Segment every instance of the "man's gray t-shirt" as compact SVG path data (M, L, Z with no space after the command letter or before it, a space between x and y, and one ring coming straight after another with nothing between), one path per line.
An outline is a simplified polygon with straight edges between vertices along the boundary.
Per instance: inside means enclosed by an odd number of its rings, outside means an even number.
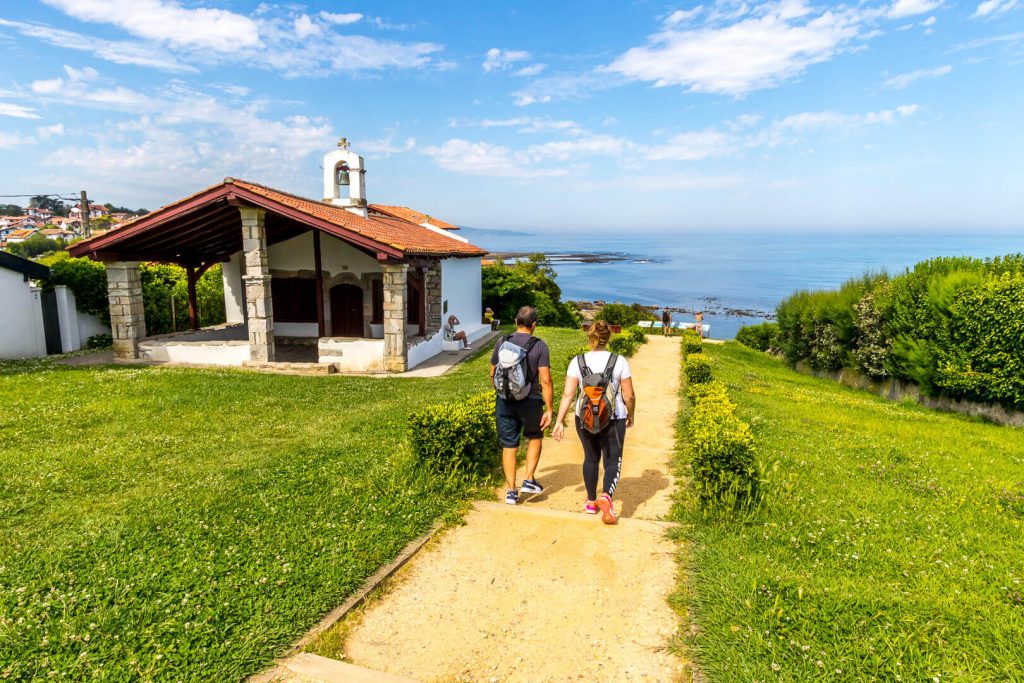
M542 399L542 390L538 375L539 368L550 368L550 352L546 343L542 340L538 339L529 352L526 359L527 369L531 383L531 391L528 398ZM512 334L509 341L521 347L525 347L532 335L528 333L517 332ZM491 365L498 365L498 349L505 340L505 336L500 336L497 341L491 355Z

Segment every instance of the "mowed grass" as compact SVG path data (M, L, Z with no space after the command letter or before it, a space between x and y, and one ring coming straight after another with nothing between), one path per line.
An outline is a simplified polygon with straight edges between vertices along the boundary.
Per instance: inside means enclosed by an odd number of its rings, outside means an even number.
M430 404L487 390L487 351L443 377L431 379L278 376L245 372L127 367L71 368L42 362L0 364L0 679L234 681L261 669L439 517L457 517L474 488L466 482L429 476L412 462L403 441L408 413ZM539 330L552 347L556 376L564 376L564 354L583 339L579 331Z
M676 511L692 544L687 566L691 583L681 597L701 631L688 645L711 681L817 680L894 681L1024 681L1024 512L1024 432L886 400L797 373L771 357L731 343L721 347L704 346L716 377L725 382L742 418L752 426L761 460L778 465L771 475L769 507L746 520L726 522L706 518L682 503Z

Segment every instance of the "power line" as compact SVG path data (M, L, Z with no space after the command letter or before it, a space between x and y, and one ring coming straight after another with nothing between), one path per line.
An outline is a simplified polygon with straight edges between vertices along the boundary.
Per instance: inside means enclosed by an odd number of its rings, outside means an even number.
M77 200L78 198L76 192L72 192L68 193L51 193L29 194L20 194L0 195L0 198L31 198L39 196L46 197L53 197L64 200Z

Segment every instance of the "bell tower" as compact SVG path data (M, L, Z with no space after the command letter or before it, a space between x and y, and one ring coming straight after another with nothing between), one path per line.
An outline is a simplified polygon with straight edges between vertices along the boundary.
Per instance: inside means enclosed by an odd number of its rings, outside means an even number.
M338 148L327 153L323 159L324 182L324 203L342 207L365 218L367 214L367 203L365 191L365 171L363 158L351 151L346 138L341 138L338 143Z

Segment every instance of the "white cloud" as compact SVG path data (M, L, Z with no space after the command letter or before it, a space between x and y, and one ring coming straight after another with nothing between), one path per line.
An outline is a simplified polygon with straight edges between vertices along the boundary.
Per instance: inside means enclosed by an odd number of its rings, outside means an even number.
M1015 7L1019 4L1019 0L986 0L978 5L975 12L972 16L976 18L981 17L993 16L1007 12Z
M565 161L573 160L583 156L615 156L636 147L634 143L619 137L602 134L584 136L570 140L548 142L529 146L526 151L527 157L534 161L544 161L548 160Z
M546 103L559 99L578 99L592 92L611 88L626 81L614 74L600 71L589 71L581 74L563 75L558 75L539 78L523 88L513 93L514 102L515 106L525 106L541 103Z
M515 76L529 77L538 75L546 69L548 65L541 63L537 63L535 64L521 68L514 73Z
M87 52L113 63L134 65L174 72L193 72L197 69L182 62L159 46L137 42L121 41L111 41L37 24L0 19L0 26L9 27L28 37L39 39L51 45L61 48Z
M308 15L302 14L294 20L294 28L296 37L301 41L313 36L318 36L322 34L323 28L320 24L316 24Z
M942 0L895 0L887 12L887 16L892 19L897 19L927 13L937 8L942 4Z
M856 13L828 10L814 13L799 0L782 0L750 8L745 4L729 16L739 20L717 24L711 22L700 28L682 30L671 24L649 38L647 45L630 49L605 68L632 80L653 82L656 87L681 86L688 91L725 94L740 97L751 91L774 87L784 81L798 76L811 65L829 60L860 34L862 17Z
M416 148L416 138L408 137L403 142L395 144L393 137L390 135L384 138L373 140L366 140L354 142L353 147L370 158L386 158L394 154L410 152Z
M451 172L476 176L505 177L521 178L558 176L567 174L567 169L551 168L537 168L523 151L514 151L507 147L484 142L473 142L457 138L448 140L443 145L424 148L424 153L428 155L443 169Z
M895 89L904 89L914 82L923 79L928 79L937 78L949 74L952 70L952 65L945 65L931 69L920 69L910 72L896 75L886 80L884 85L888 88Z
M17 104L4 102L0 102L0 116L27 119L37 119L41 118L33 108Z
M287 76L323 76L331 73L391 69L445 68L449 63L434 59L442 47L434 43L381 40L367 36L338 33L338 28L356 22L355 15L320 13L315 16L291 12L286 6L264 5L251 17L219 9L188 9L171 0L45 0L50 4L79 19L117 26L138 37L140 41L108 41L41 25L0 19L0 26L9 26L24 34L60 47L86 51L113 62L141 65L172 71L198 71L192 64L213 64L236 63L283 72Z
M23 136L17 134L0 131L0 149L8 149L20 145L28 144L31 140Z
M36 129L37 134L40 139L47 139L63 135L65 132L65 126L61 123L45 126L41 126Z
M364 15L357 13L333 13L325 11L321 11L319 14L320 18L329 23L337 25L347 25L355 23L363 19Z
M528 52L520 50L506 50L498 48L492 48L487 51L482 66L485 72L508 69L516 62L522 61L531 58Z
M703 131L687 132L672 136L666 143L648 148L645 153L645 158L652 161L666 160L671 161L695 161L713 157L725 156L733 151L735 142L732 136L712 129Z
M926 19L920 23L921 26L928 27L934 26L936 24L937 20L935 16L931 16Z
M704 9L703 5L699 5L688 10L677 10L671 13L665 20L665 24L669 26L675 26L689 21L697 17Z
M954 52L977 49L991 45L1006 44L1011 44L1024 41L1024 31L1015 33L998 35L977 39L960 43L949 51Z
M811 112L806 112L790 115L772 124L773 131L806 133L826 129L849 129L868 125L891 124L899 119L911 116L919 110L919 105L902 105L892 109L862 114L845 114L831 111Z
M222 9L203 8L187 9L172 0L42 0L46 3L82 21L115 25L138 37L177 47L195 48L230 53L246 48L259 47L261 42L258 24L249 17Z

